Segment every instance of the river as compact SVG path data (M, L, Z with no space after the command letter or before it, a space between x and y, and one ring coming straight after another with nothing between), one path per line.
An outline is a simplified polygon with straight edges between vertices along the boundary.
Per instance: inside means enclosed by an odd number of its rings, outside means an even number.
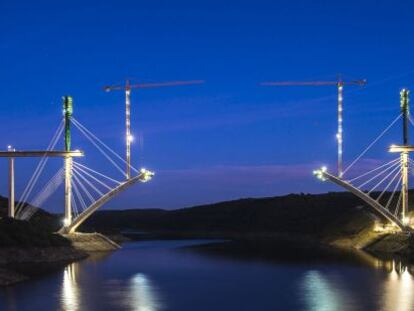
M208 243L212 241L147 241L127 243L121 250L108 254L99 254L82 261L70 264L65 267L24 283L0 290L0 310L14 311L27 310L65 310L69 311L106 310L137 310L142 311L175 310L184 311L261 310L414 310L414 280L410 267L405 267L394 261L382 261L365 254L356 254L357 260L324 260L320 262L301 256L300 260L266 260L252 256L243 257L211 254L182 247Z

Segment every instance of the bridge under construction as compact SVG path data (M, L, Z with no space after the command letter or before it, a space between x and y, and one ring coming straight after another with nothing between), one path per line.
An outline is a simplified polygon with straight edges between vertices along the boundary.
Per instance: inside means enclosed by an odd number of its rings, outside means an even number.
M73 99L69 96L63 96L63 117L48 146L45 150L17 150L12 145L8 146L7 151L0 151L0 157L9 159L9 186L8 217L26 220L31 218L42 204L63 184L64 192L64 210L61 229L57 232L64 234L73 234L81 224L103 205L128 188L137 183L144 183L150 181L155 173L144 168L137 169L131 163L131 144L133 137L131 133L130 93L132 88L148 88L168 86L199 84L204 82L199 80L189 81L179 81L155 83L130 84L128 79L125 86L117 86L105 87L104 90L125 90L125 127L126 158L122 157L99 138L83 124L73 117ZM118 171L122 177L114 177L85 165L79 160L86 155L82 150L72 150L72 128L76 128L106 159L110 163L112 168ZM38 165L29 180L19 200L15 201L15 161L20 158L40 158ZM33 196L33 190L49 158L63 158L63 164L52 178L51 177L39 193ZM57 144L63 135L64 150L55 150ZM33 197L30 204L28 199Z
M9 158L9 194L8 217L28 220L36 211L36 207L25 203L33 189L35 184L46 164L48 158L53 157L63 158L64 165L43 189L33 202L37 205L45 201L58 187L62 182L64 186L64 216L62 222L62 227L58 232L68 234L73 233L91 214L121 191L138 182L146 182L151 179L154 173L145 169L138 170L132 168L138 174L123 181L118 181L73 160L85 156L83 151L71 149L71 124L75 125L89 139L94 143L96 147L106 155L116 167L120 168L108 154L109 150L113 155L117 154L81 124L73 118L73 99L69 96L63 96L63 118L49 145L46 150L25 151L17 150L10 146L7 151L0 151L0 157ZM40 162L25 189L21 198L15 207L15 158L32 158L41 157ZM53 150L63 132L64 140L64 150ZM101 189L94 185L92 181L100 185ZM95 195L91 194L91 190L95 191ZM110 186L108 181L113 182ZM118 159L123 160L119 155ZM89 201L85 200L85 195Z
M123 158L83 124L73 117L73 99L69 96L63 96L63 117L46 150L17 150L10 145L7 151L0 151L0 157L9 158L9 196L8 217L26 220L31 218L41 204L45 201L63 184L64 188L64 215L59 233L66 234L74 233L79 226L103 205L132 185L149 181L155 174L143 168L138 169L131 165L131 144L132 140L130 114L130 99L131 89L138 88L182 85L203 83L201 80L143 84L130 84L128 80L124 86L110 86L103 88L107 91L114 90L125 90L126 125L126 154ZM333 174L325 167L315 170L314 175L324 181L330 181L357 196L378 215L403 232L413 232L412 223L409 208L409 174L414 172L414 160L410 159L410 153L414 151L414 145L409 145L409 125L414 123L409 110L409 91L403 88L400 93L400 112L396 117L347 167L343 169L342 148L342 93L343 81L335 82L329 81L319 85L337 85L338 91L338 175ZM391 145L388 150L391 155L397 154L398 156L365 172L355 170L355 165L398 121L402 121L402 140L400 145ZM71 149L72 128L76 128L109 162L122 175L121 179L111 176L87 166L79 160L85 156L84 151ZM15 201L15 161L19 158L40 158L39 163L24 190L19 200ZM29 204L28 198L32 195L33 189L49 158L63 158L63 165ZM270 82L263 85L313 85L315 84L283 82L278 83ZM64 147L61 151L54 149L63 134ZM349 81L348 84L365 85L365 80Z
M409 157L410 153L414 151L414 146L409 144L409 124L414 125L414 121L411 117L409 109L409 91L403 88L400 93L400 113L368 146L342 173L337 176L328 171L327 167L323 167L314 171L314 175L321 180L332 182L350 192L361 199L378 215L392 224L404 232L413 232L412 223L409 208L409 174L414 172L414 161ZM388 150L392 154L398 153L398 157L391 160L381 165L376 166L368 171L351 175L352 171L351 169L373 146L381 138L400 120L402 121L402 143L398 145L391 145Z

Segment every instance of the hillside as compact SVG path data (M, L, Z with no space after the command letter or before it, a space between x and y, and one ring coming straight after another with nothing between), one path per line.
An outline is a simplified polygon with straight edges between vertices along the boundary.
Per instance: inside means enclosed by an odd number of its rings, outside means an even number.
M0 219L0 248L13 247L34 248L38 247L41 248L65 246L69 247L71 245L70 241L59 235L54 233L39 223L34 223L7 218Z
M157 209L109 210L100 211L95 214L85 223L81 229L88 231L94 230L102 232L110 232L129 231L190 234L198 234L202 236L219 236L279 234L306 235L320 239L328 236L332 238L353 235L372 225L375 218L368 209L364 208L360 200L348 193L329 193L316 195L306 194L294 194L276 197L255 199L245 199L168 211Z

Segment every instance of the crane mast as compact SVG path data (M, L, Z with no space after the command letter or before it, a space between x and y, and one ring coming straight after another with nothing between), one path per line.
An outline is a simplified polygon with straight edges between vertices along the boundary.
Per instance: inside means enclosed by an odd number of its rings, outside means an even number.
M129 179L131 178L131 143L133 138L131 134L130 110L130 97L131 89L129 84L129 80L126 80L125 95L125 112L126 142L126 178Z
M365 79L361 80L343 81L341 78L336 81L291 81L269 82L265 82L260 85L267 86L337 86L337 93L338 95L337 100L338 104L337 115L337 131L336 135L337 143L337 163L338 177L342 178L343 174L343 89L344 85L355 85L364 86L367 82Z
M120 85L106 86L102 89L107 92L117 90L121 90L125 92L125 121L126 149L126 160L125 158L126 166L126 174L125 172L126 179L131 179L131 142L133 141L133 137L131 133L131 90L141 88L153 88L173 86L200 84L204 83L204 80L181 81L177 81L154 83L148 83L130 84L130 82L127 78L125 85Z

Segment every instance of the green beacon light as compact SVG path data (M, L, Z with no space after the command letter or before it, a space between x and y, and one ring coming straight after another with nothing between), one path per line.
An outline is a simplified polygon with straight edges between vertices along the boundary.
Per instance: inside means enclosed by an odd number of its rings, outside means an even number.
M70 119L73 113L73 100L71 96L65 96L61 99L63 99L63 111L65 126L65 151L70 151L71 147L71 140L70 123Z

